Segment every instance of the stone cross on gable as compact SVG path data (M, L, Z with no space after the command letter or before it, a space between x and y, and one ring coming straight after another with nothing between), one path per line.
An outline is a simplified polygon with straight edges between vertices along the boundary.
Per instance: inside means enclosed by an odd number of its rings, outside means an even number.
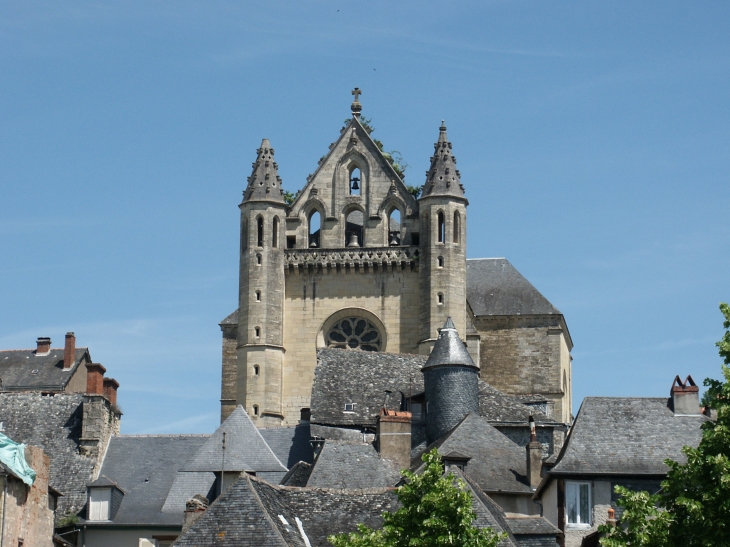
M355 97L354 102L359 102L359 95L362 93L361 90L357 87L353 89L351 93Z

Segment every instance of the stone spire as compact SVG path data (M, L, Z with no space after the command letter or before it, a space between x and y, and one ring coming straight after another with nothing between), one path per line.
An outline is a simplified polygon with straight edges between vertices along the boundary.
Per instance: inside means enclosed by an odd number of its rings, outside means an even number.
M426 174L426 180L421 198L432 196L449 196L464 197L464 189L460 181L460 174L456 166L456 159L452 152L452 145L449 141L446 132L446 127L442 119L438 141L434 144L435 148L434 154L431 158L431 165Z
M252 164L253 170L251 175L248 179L248 185L243 194L243 201L271 201L284 203L283 192L281 186L282 182L277 170L278 166L274 159L274 151L270 144L268 139L263 139L260 147L257 151L257 160Z

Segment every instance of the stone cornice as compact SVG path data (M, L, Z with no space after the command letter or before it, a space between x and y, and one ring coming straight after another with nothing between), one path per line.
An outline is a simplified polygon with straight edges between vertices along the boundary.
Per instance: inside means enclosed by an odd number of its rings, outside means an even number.
M353 272L357 267L361 272L387 269L399 269L416 268L418 263L419 249L416 245L409 247L377 247L330 249L289 249L285 251L285 273L299 273L300 269L308 270L310 266L316 268L348 268Z

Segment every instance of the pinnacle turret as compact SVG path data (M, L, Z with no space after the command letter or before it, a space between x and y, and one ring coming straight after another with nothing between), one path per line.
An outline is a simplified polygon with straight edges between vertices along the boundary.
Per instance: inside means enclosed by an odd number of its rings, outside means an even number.
M434 367L453 365L471 367L478 370L479 366L475 364L466 347L466 345L460 337L450 316L448 317L442 329L426 362L421 369L425 370Z
M421 198L440 195L464 197L464 189L460 181L460 174L458 169L456 169L456 159L452 152L452 145L447 136L444 122L442 119L438 140L435 144L435 149L434 154L431 158L431 163L430 168L427 172L422 194Z
M257 151L257 159L252 165L253 169L251 175L248 179L248 186L244 192L243 201L271 201L284 203L283 191L281 186L282 182L277 170L278 166L274 159L274 150L271 146L268 139L263 139L260 147Z

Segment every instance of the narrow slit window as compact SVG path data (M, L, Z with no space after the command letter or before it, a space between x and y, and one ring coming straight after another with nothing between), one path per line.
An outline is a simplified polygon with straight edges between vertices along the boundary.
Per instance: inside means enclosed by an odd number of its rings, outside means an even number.
M264 223L263 218L259 216L257 219L257 247L263 247L264 235Z
M444 297L443 293L438 293L437 298L439 306L444 304Z
M247 247L247 241L248 233L247 226L248 222L249 221L245 220L242 223L241 228L241 232L240 247L242 253Z
M257 254L256 257L257 265L259 265L259 267L262 263L262 256L261 254Z
M259 376L259 365L254 365L253 368L254 376Z
M257 325L254 330L256 339L257 338L260 338L261 329Z
M397 246L401 245L401 212L396 208L390 212L388 223L388 231L387 242L388 246Z
M253 415L255 416L259 416L259 406L257 405L253 405Z
M457 211L454 212L453 229L453 242L458 244L460 236L460 213Z
M272 248L278 248L279 244L279 228L280 222L278 216L273 219L272 232Z
M438 212L438 243L445 243L445 225L444 216L443 212Z
M443 268L444 266L444 260L443 256L439 256L437 260L438 268Z
M255 293L255 298L257 302L260 302L261 300L261 291L257 290Z

